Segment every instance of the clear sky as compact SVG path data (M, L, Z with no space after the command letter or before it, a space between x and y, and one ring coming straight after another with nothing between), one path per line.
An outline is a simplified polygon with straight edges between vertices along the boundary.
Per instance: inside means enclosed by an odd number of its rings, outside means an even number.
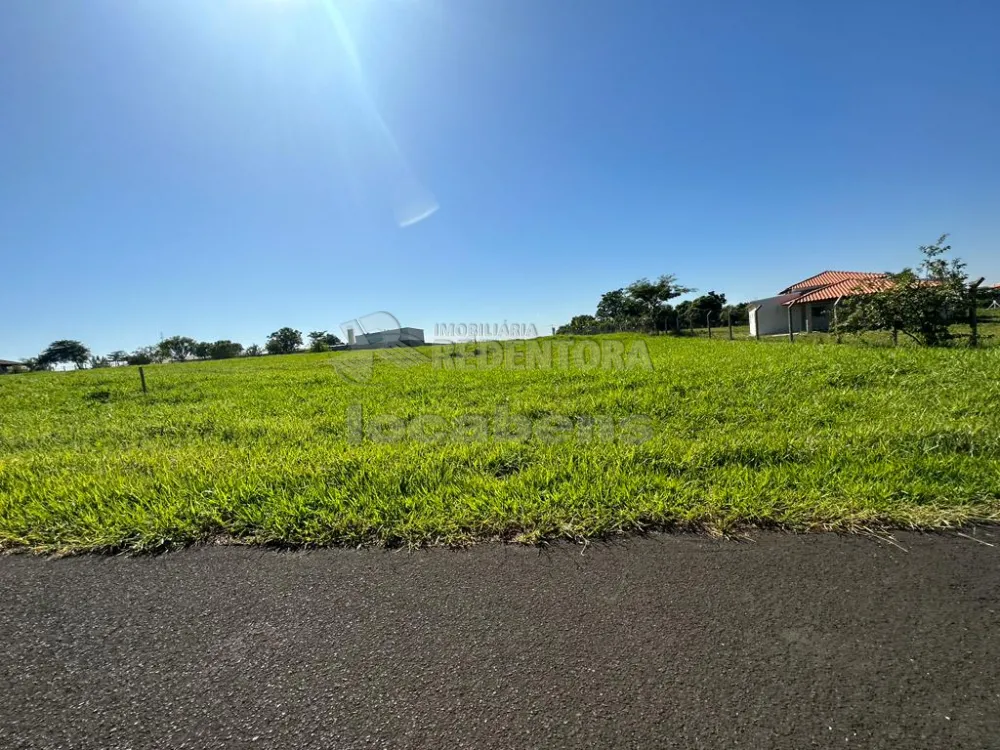
M0 245L4 312L0 318L0 358L30 357L55 338L78 338L100 353L155 343L161 334L262 343L279 326L339 331L341 322L380 309L431 333L435 322L526 322L542 328L593 309L601 293L641 277L674 272L686 285L725 292L732 301L760 298L822 270L893 270L916 261L916 247L947 231L973 273L1000 284L1000 7L992 0L846 0L822 3L781 0L5 0L0 6Z

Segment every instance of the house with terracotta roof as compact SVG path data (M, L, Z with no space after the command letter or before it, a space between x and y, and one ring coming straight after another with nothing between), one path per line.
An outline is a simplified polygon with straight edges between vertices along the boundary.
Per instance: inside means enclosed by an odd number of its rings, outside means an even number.
M827 331L831 328L837 302L845 298L862 294L869 294L888 288L892 282L885 273L826 271L787 287L777 296L749 303L750 332L752 336L776 335L797 332Z

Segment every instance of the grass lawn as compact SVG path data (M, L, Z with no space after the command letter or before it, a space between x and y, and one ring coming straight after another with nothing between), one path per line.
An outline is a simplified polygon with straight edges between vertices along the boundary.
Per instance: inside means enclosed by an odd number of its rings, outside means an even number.
M904 347L918 346L903 333L899 333L897 343L893 344L891 333L887 332L867 332L859 334L842 334L841 339L842 344L858 346L875 346L888 347L897 345ZM1000 310L979 310L979 319L978 343L982 348L1000 347ZM795 333L796 343L813 344L836 343L836 335L831 332L817 332L809 334ZM686 336L722 338L727 339L729 334L728 327L724 324L709 331L707 328L701 327L683 331ZM951 325L951 332L957 338L952 346L957 347L968 345L971 329L967 323ZM749 325L734 326L733 337L737 340L751 340ZM765 343L787 341L787 333L782 333L763 337L761 341Z
M219 537L259 543L318 544L450 543L497 537L530 541L556 537L579 538L665 526L730 530L749 524L848 529L878 525L936 527L1000 519L1000 349L947 350L795 344L696 338L602 336L601 366L576 356L582 344L550 339L500 365L488 348L479 356L430 356L404 367L378 358L369 372L370 353L310 354L145 367L150 393L142 395L137 368L0 376L0 546L48 551L156 549Z

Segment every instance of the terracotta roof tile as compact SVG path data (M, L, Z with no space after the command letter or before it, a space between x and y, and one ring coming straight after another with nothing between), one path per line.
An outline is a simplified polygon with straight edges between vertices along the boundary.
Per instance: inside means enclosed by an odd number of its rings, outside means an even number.
M797 291L801 291L813 289L852 280L880 278L884 277L883 273L837 271L826 271L797 283L782 291L782 294Z
M883 274L870 274L860 278L856 277L846 279L823 287L807 293L789 302L785 303L787 306L817 302L833 301L839 298L874 293L891 288L893 281Z

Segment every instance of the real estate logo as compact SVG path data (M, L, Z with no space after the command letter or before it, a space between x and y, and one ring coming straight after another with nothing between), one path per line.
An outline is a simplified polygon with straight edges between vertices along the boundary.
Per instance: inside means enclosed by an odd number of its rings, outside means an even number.
M386 413L366 415L361 404L349 405L345 415L347 441L352 444L416 442L421 443L463 443L468 444L492 442L588 443L641 444L655 438L655 426L652 419L644 415L632 415L623 418L604 415L579 415L575 417L552 415L535 418L511 412L508 406L499 407L494 413L440 414L428 413L407 417Z
M374 375L376 358L394 366L404 368L416 367L430 362L430 355L413 347L424 345L422 330L412 328L404 328L395 316L385 311L377 311L345 322L341 324L347 351L338 353L331 361L334 367L345 380L354 383L368 383Z
M454 372L497 369L514 370L652 370L653 366L645 341L637 338L592 338L580 337L550 339L536 338L497 340L448 341L425 345L423 330L402 326L394 315L383 310L342 323L342 330L347 344L329 361L344 379L352 383L369 383L374 376L378 360L403 369L430 365L430 369ZM532 326L518 324L518 332L538 331ZM469 330L465 325L440 324L450 326L454 331Z

